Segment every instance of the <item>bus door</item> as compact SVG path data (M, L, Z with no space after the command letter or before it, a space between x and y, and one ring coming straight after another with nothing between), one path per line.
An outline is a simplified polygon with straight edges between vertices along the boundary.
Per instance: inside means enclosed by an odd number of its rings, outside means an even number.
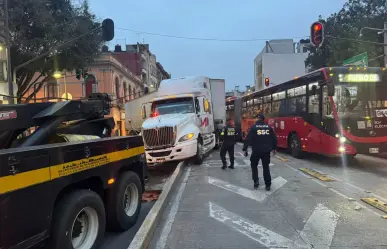
M307 141L305 150L309 152L320 152L323 139L323 133L321 128L322 114L322 90L320 86L316 83L312 84L309 84L308 89L308 101L307 106L308 104L307 112L308 118L305 120L308 121L304 124L307 129L307 137L308 141Z

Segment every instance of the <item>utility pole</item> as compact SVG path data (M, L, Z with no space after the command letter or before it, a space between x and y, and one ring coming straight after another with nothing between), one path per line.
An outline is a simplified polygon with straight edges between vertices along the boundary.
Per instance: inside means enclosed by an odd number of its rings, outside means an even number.
M9 93L10 97L9 98L9 104L14 104L14 96L13 83L11 69L11 54L10 52L11 48L10 39L9 34L10 36L9 25L8 6L8 0L4 0L4 8L5 28L5 38L6 42L7 68L7 78ZM16 78L14 80L16 83Z
M384 57L385 67L387 67L387 45L386 47L387 41L387 22L385 22L384 25L384 45L385 43L384 48Z

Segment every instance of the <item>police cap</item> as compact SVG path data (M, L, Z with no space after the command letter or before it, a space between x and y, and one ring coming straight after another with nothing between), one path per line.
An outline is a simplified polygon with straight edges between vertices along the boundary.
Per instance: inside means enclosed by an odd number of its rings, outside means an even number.
M258 114L256 118L259 119L264 120L265 118L264 114Z

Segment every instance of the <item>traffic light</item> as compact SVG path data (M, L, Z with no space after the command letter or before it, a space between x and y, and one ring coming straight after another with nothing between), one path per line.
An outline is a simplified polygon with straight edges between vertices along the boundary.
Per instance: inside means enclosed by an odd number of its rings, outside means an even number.
M102 23L102 39L105 41L111 41L114 37L114 23L112 19L104 19Z
M76 79L80 80L81 78L81 72L82 74L81 69L76 69Z
M318 22L314 22L311 26L311 35L310 39L312 44L317 47L320 47L322 44L324 40L324 27L322 23Z
M268 87L270 83L270 81L269 77L266 77L265 80L265 86Z
M89 75L88 74L88 69L84 69L83 71L83 75L82 75L84 79L87 79Z

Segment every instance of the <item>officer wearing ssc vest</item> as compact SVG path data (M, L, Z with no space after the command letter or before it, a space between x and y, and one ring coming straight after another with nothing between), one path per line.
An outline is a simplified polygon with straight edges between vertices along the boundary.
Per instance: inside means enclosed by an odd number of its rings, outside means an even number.
M222 169L226 169L227 165L226 158L226 153L228 153L230 160L230 164L229 168L234 170L234 156L235 136L237 135L234 128L231 123L231 119L228 119L226 125L223 129L220 135L220 141L222 141L223 142L220 150L220 156L223 164Z
M260 113L257 117L257 122L250 129L246 138L243 148L246 158L248 155L247 149L250 145L252 148L252 154L250 158L252 173L252 178L254 182L254 188L258 188L259 184L258 171L258 166L259 160L262 160L263 172L264 179L266 187L266 190L270 190L271 182L271 177L269 165L270 163L270 152L276 153L277 144L277 140L276 135L271 127L264 122L264 115Z

